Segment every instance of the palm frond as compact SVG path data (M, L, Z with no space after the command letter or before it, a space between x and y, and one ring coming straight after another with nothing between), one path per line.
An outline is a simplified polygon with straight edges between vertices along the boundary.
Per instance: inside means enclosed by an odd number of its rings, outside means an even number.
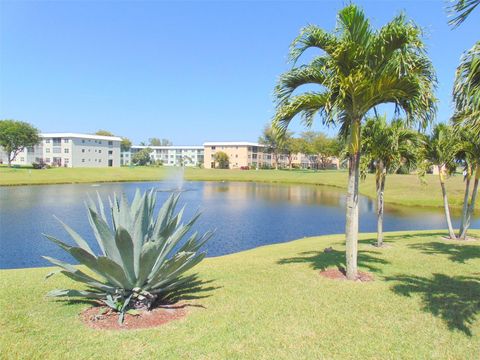
M449 22L450 25L455 28L464 22L473 11L480 3L480 0L454 0L453 4L448 8L449 14L454 16Z

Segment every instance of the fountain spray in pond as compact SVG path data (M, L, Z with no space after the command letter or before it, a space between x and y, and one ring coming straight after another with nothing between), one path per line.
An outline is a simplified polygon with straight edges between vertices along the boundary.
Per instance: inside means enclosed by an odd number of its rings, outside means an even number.
M188 191L184 189L184 166L174 167L173 166L168 168L168 172L165 178L164 182L167 188L165 189L160 189L157 191L170 192L177 192Z

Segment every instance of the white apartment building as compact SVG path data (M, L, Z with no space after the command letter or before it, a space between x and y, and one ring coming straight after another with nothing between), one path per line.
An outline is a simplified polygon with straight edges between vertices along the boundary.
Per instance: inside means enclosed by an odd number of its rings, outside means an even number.
M122 152L122 165L130 165L132 156L139 151L145 149L151 149L151 158L153 162L160 161L166 166L186 166L193 167L202 165L204 162L204 146L132 146L129 152Z
M40 135L41 141L37 146L26 148L18 154L12 164L17 165L30 165L35 162L44 162L52 166L71 167L116 167L120 166L120 144L122 139L118 137L71 133L46 133ZM2 161L6 163L6 155L2 155Z

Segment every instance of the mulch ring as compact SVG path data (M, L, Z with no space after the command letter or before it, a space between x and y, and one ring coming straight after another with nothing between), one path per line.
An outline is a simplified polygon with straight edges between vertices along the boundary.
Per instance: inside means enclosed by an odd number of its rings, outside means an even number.
M346 271L342 268L338 269L331 268L319 272L320 276L322 276L329 279L338 280L348 280L346 276ZM361 282L369 282L374 280L374 277L370 273L364 272L359 271L357 279L354 281Z
M95 306L88 308L81 313L80 314L81 321L86 325L94 329L109 330L123 330L140 329L156 327L181 318L185 316L187 313L185 304L177 304L173 305L168 305L155 308L149 311L145 310L138 311L138 314L133 315L126 313L123 324L119 325L118 320L119 314L106 306Z

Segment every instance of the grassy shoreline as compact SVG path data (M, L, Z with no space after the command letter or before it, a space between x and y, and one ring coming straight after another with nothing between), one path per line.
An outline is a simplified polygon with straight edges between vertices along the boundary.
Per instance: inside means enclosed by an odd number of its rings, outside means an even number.
M114 332L93 330L81 324L77 315L90 304L75 301L65 302L44 298L45 293L54 288L77 286L63 275L44 280L49 268L1 270L0 315L0 346L6 359L24 358L79 359L113 356L121 360L136 357L173 359L180 358L236 359L243 358L269 359L354 358L476 358L480 345L480 321L477 316L480 311L479 241L458 243L443 240L444 231L387 232L386 237L389 248L379 249L370 246L375 234L360 234L359 267L375 275L375 281L367 283L336 281L319 277L318 270L337 266L343 261L344 241L342 235L332 235L303 239L281 244L270 245L222 257L208 258L197 267L200 277L209 282L200 298L193 301L186 318L152 329ZM334 252L324 253L323 248L333 246ZM480 230L473 233L480 237Z
M58 184L93 183L118 182L153 181L165 180L171 173L171 169L164 167L130 167L97 169L89 168L59 168L44 170L35 170L23 168L17 169L10 169L0 166L0 186L41 185ZM298 171L252 170L248 171L186 168L184 175L186 181L238 181L289 184L299 184L329 186L341 189L346 189L347 179L346 171ZM440 187L436 176L427 175L426 184L422 184L416 175L388 175L386 183L385 203L392 205L427 207L443 207ZM462 176L456 175L447 180L447 187L451 209L458 209L462 206L464 187ZM365 180L360 183L360 193L371 198L375 198L375 184L373 175L369 174ZM480 207L480 197L477 197L477 203Z

